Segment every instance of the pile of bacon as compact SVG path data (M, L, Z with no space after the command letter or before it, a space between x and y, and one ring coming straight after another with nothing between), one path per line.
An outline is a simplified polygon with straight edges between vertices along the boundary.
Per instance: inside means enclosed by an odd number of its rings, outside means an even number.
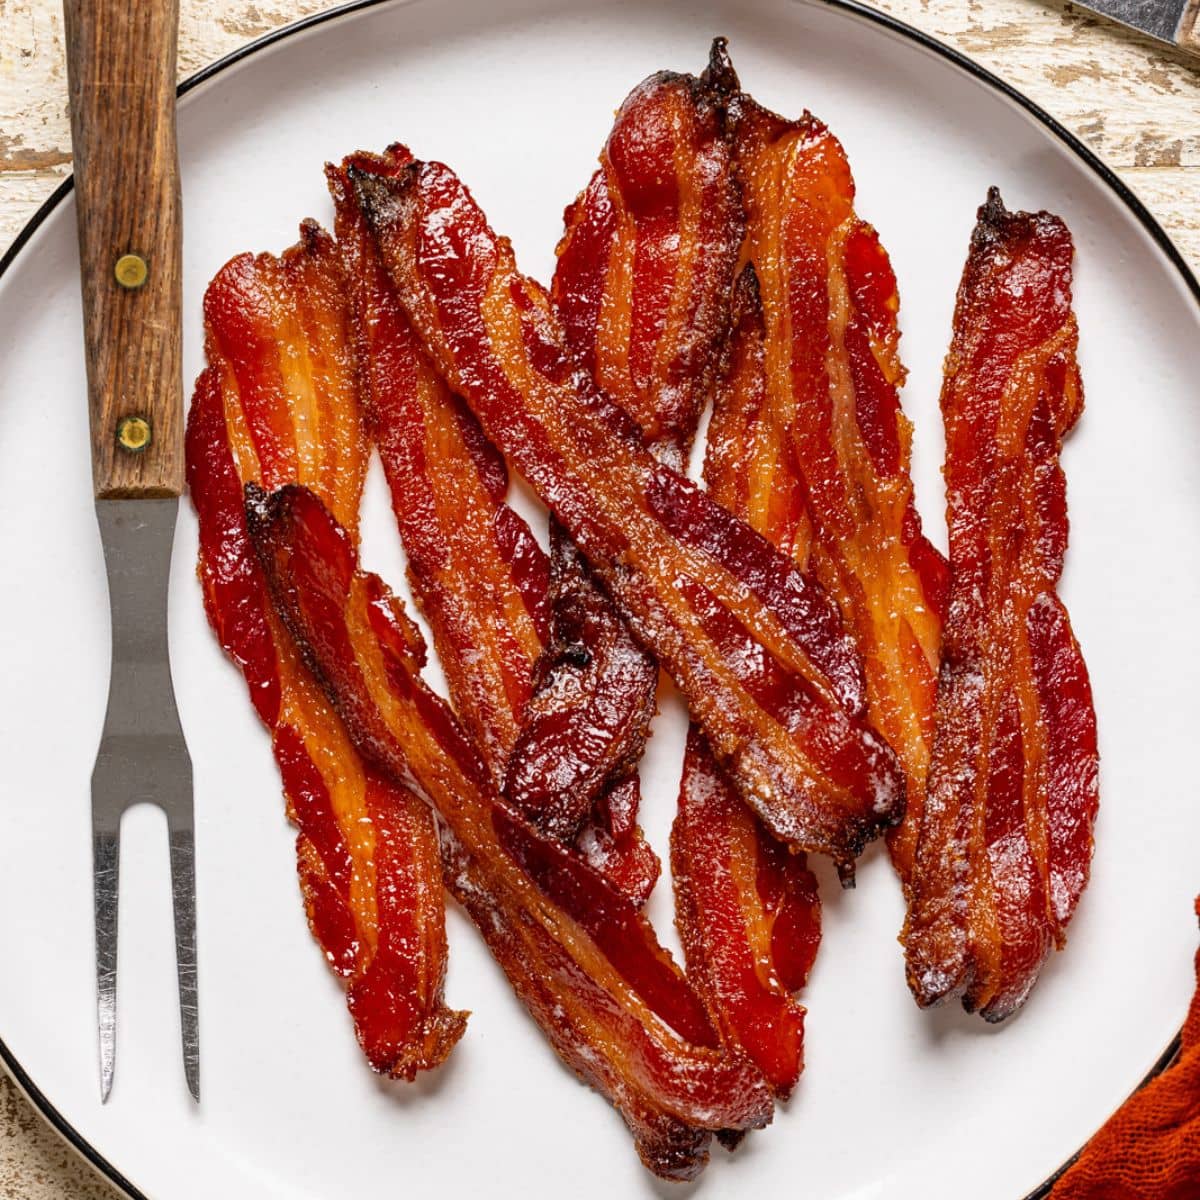
M569 208L551 290L526 277L454 172L396 146L327 167L336 237L306 221L300 242L280 257L240 255L218 272L205 297L208 366L197 382L186 446L208 617L270 732L298 842L298 872L311 929L344 984L359 1040L376 1070L407 1079L442 1062L465 1030L465 1015L445 1007L444 887L465 910L562 1061L618 1107L648 1168L665 1178L692 1179L704 1166L712 1133L729 1147L768 1122L801 1073L804 1010L796 1000L819 944L819 898L805 854L830 855L847 883L866 844L885 834L909 907L903 935L909 985L922 1007L952 998L998 1022L1022 1004L1086 885L1097 796L1096 733L1087 672L1056 589L1068 534L1059 445L1081 413L1068 229L1054 215L1007 212L994 190L980 212L959 294L943 394L950 561L922 536L909 473L911 426L900 410L896 279L875 230L855 215L852 178L841 145L813 115L788 122L744 94L719 38L703 76L655 74L624 101L591 182ZM683 693L692 719L669 851L684 968L663 948L642 911L661 864L638 827L638 763L649 733L660 667ZM426 644L397 598L358 562L358 507L370 451L382 459L417 600L448 684L448 701L422 681ZM548 550L506 500L511 467L549 509ZM702 412L712 406L701 487L683 473Z

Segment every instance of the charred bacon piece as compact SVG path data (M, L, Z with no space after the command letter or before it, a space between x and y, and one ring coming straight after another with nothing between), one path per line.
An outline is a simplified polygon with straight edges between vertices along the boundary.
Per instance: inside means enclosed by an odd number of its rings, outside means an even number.
M951 582L938 691L937 726L905 940L910 987L922 1006L960 995L964 1007L996 1022L1013 1013L1026 998L1050 950L1065 943L1065 929L1088 877L1098 799L1096 725L1087 671L1056 588L1067 543L1065 480L1059 462L1061 443L1082 412L1083 396L1076 360L1077 328L1071 305L1073 243L1064 222L1049 213L1009 213L993 188L978 218L959 291L941 401L945 427Z
M702 1006L634 903L560 843L541 834L501 798L474 748L448 707L420 679L401 609L377 578L358 571L353 542L311 492L292 486L271 495L247 488L249 532L270 583L275 604L362 754L390 775L420 789L441 816L448 885L473 918L516 990L563 1060L618 1107L648 1168L667 1178L691 1179L703 1168L711 1132L761 1127L771 1119L772 1098L761 1076L745 1058L723 1050Z
M217 274L205 297L208 366L197 382L187 430L187 478L200 525L199 573L210 623L227 653L241 668L258 714L270 730L291 820L297 825L297 869L310 925L332 968L344 981L357 1036L375 1070L407 1079L442 1062L465 1029L465 1015L447 1009L443 1001L446 947L440 861L434 820L421 800L364 764L275 616L246 531L242 484L257 479L274 487L303 478L354 529L366 458L352 365L345 339L345 304L337 255L328 235L306 224L301 243L280 256L239 256Z
M546 292L516 270L510 245L494 234L470 195L446 166L414 162L395 180L352 171L356 194L402 304L436 367L473 409L488 436L517 467L565 526L633 631L680 686L715 755L776 835L799 848L820 850L845 863L901 816L905 786L894 756L862 716L862 680L856 655L833 604L766 541L717 505L690 481L652 457L628 415L606 398L573 359Z
M864 660L869 718L897 753L906 774L907 804L904 821L889 834L890 853L908 892L931 752L946 573L944 559L922 534L910 476L911 425L900 409L898 388L905 374L898 356L897 282L876 231L854 213L855 186L842 146L823 124L809 114L788 122L739 92L731 102L737 173L747 211L745 258L754 268L762 317L760 333L744 325L743 336L761 337L761 350L742 350L742 362L761 373L771 417L754 431L763 443L742 487L753 495L747 519L795 558L834 596Z
M792 996L805 982L820 940L820 904L815 880L803 854L789 854L744 805L694 728L690 731L671 842L671 860L676 899L676 920L685 951L689 980L700 991L726 1042L744 1048L782 1099L791 1094L802 1068L804 1009ZM755 524L788 551L806 534L793 457L781 451L776 407L769 400L763 368L763 319L753 267L744 268L735 290L733 337L726 376L718 392L709 431L704 474L711 496L731 511Z
M448 388L425 355L400 306L349 187L348 170L393 176L412 158L404 147L393 146L382 156L359 153L326 171L336 207L339 245L344 255L369 431L381 455L407 557L413 591L430 625L456 713L483 757L493 781L500 783L523 738L537 669L552 630L550 569L545 555L522 518L505 503L509 478L504 460L484 436L474 416ZM521 787L507 786L507 798L539 828L579 847L612 881L644 901L657 879L661 864L635 824L636 781L614 780L613 756L606 744L589 753L600 734L579 746L568 720L561 739L542 733L539 752L525 761ZM591 638L590 670L613 669L613 655ZM559 603L553 625L556 640L571 610ZM605 807L601 820L587 821L597 800ZM630 637L619 624L616 634L627 643Z

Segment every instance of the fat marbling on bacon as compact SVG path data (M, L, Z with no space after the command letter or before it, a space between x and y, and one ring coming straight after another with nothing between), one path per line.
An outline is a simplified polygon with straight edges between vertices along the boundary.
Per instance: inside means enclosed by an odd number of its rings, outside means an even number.
M359 1041L375 1070L407 1079L442 1062L465 1029L465 1014L448 1009L442 998L447 955L440 861L434 821L425 803L362 761L273 611L245 526L243 484L253 481L272 488L303 481L354 531L367 458L347 332L341 264L331 238L312 224L304 225L301 242L280 257L240 255L216 275L205 296L207 367L196 384L186 439L188 484L199 521L199 573L209 620L223 647L242 671L258 715L270 731L292 821L297 825L297 867L311 930L344 985Z
M440 815L448 884L469 913L522 1001L566 1064L611 1100L628 1124L645 1165L664 1178L691 1179L704 1167L712 1134L763 1127L771 1119L772 1098L763 1078L746 1058L723 1049L702 1005L634 902L567 847L540 832L503 799L474 747L447 705L420 680L399 603L376 577L361 572L352 540L311 491L291 485L269 496L252 485L247 490L247 524L278 610L362 754L393 778L419 789Z
M484 430L563 523L632 630L679 684L716 757L776 835L798 848L823 851L846 863L901 816L905 788L893 753L862 716L860 667L833 604L769 544L644 448L635 422L602 394L572 355L546 292L516 270L510 245L493 233L469 193L447 167L413 162L396 178L354 175L357 196L402 304L436 367L476 413Z
M951 575L937 702L937 724L905 938L910 987L922 1006L959 996L966 1008L998 1022L1023 1004L1049 952L1065 942L1065 930L1088 878L1098 794L1096 723L1087 671L1057 589L1069 531L1060 446L1083 412L1083 393L1076 358L1078 331L1072 307L1072 239L1063 221L1049 213L1010 213L994 188L979 213L959 291L941 399L947 446L945 467Z
M412 158L404 147L393 146L382 156L359 153L326 171L336 208L339 245L345 260L368 428L382 459L417 601L429 624L455 712L480 752L496 785L506 783L505 796L538 827L582 851L607 877L642 902L659 876L660 863L636 824L636 778L611 778L612 750L596 733L577 748L567 768L546 754L556 741L545 729L532 764L543 768L536 787L527 769L524 787L512 787L511 762L529 737L527 723L538 671L557 628L588 616L576 610L550 611L566 545L557 547L553 567L523 519L506 503L509 481L505 461L483 435L474 416L440 378L408 324L351 192L349 172L394 176ZM610 670L621 661L610 640L602 647L591 637L588 650L593 668ZM616 708L627 693L624 678L607 680L605 698Z

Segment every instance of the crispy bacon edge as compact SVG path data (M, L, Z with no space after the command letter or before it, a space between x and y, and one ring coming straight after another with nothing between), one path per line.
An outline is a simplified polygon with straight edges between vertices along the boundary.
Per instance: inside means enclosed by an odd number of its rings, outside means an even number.
M197 380L186 435L187 479L199 523L199 574L208 619L222 646L242 671L255 709L270 732L291 819L297 827L297 867L310 929L345 988L356 1034L371 1065L379 1072L407 1080L442 1063L464 1030L466 1014L447 1009L442 998L447 955L439 850L434 822L422 801L363 764L291 646L291 639L274 616L245 525L242 486L253 478L279 484L304 477L351 521L356 520L365 461L353 380L341 352L344 301L331 238L307 223L300 243L281 256L237 256L212 280L205 297L208 365Z
M475 412L487 434L563 523L640 641L652 651L680 686L715 755L776 835L801 849L819 850L847 863L903 813L904 784L894 754L863 718L861 670L833 603L762 538L722 509L687 479L652 458L627 415L604 397L570 355L545 291L517 272L509 244L496 236L460 181L441 164L413 163L396 180L351 173L359 202L408 317L438 369Z
M524 737L535 677L546 644L555 647L567 633L588 643L589 672L621 669L603 626L604 647L592 633L589 608L565 606L558 592L561 553L573 551L569 544L556 548L553 570L524 520L506 503L508 469L465 405L447 387L428 360L397 301L349 186L349 170L391 177L412 158L406 148L394 145L382 156L359 153L325 170L336 208L339 245L346 264L361 383L371 436L380 452L408 562L412 590L430 626L455 710L499 784ZM602 873L641 903L659 878L660 863L636 824L637 782L630 775L637 758L614 780L613 753L594 732L579 753L569 739L567 764L550 752L561 748L553 738L543 738L534 761L542 787L513 788L511 774L505 786L506 797L539 828L578 848ZM631 638L618 623L615 649ZM625 694L620 678L605 694ZM565 815L559 798L568 797L573 810ZM603 813L589 820L595 802ZM551 594L558 603L551 619Z
M899 357L898 294L894 272L876 230L855 214L855 186L843 146L824 124L810 114L788 122L739 91L731 101L737 173L747 211L747 238L743 258L754 267L763 322L764 367L774 438L752 470L774 474L779 456L790 461L793 480L772 491L751 478L746 486L758 496L747 519L793 555L834 598L863 658L870 719L896 752L906 772L906 818L887 835L892 859L908 895L932 746L947 566L941 554L922 533L910 473L912 425L900 408L898 390L905 373Z
M946 475L951 569L950 602L944 635L934 750L905 942L910 986L923 1007L955 996L990 1021L1001 1021L1024 1003L1050 950L1065 943L1065 930L1088 878L1098 800L1098 758L1095 717L1087 670L1056 589L1068 540L1065 479L1059 463L1061 444L1083 411L1083 393L1076 360L1077 328L1071 300L1073 243L1065 223L1049 213L1009 213L993 188L978 216L958 296L941 400L946 432Z
M488 781L487 770L449 709L421 680L402 627L400 606L376 577L361 573L352 541L310 491L290 486L269 497L251 484L247 489L247 523L276 606L362 753L393 777L420 789L440 815L448 884L480 930L516 991L563 1061L615 1104L632 1132L644 1164L663 1178L693 1179L705 1164L711 1132L762 1127L771 1119L772 1101L766 1082L747 1059L722 1049L702 1006L632 901L561 844L545 837L506 803Z

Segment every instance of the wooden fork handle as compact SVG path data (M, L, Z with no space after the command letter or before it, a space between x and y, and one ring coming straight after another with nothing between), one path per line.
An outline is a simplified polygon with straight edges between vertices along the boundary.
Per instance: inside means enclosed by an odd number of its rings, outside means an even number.
M64 0L75 189L80 252L94 484L96 498L179 496L183 489L183 422L180 331L181 295L181 207L175 124L178 0Z

